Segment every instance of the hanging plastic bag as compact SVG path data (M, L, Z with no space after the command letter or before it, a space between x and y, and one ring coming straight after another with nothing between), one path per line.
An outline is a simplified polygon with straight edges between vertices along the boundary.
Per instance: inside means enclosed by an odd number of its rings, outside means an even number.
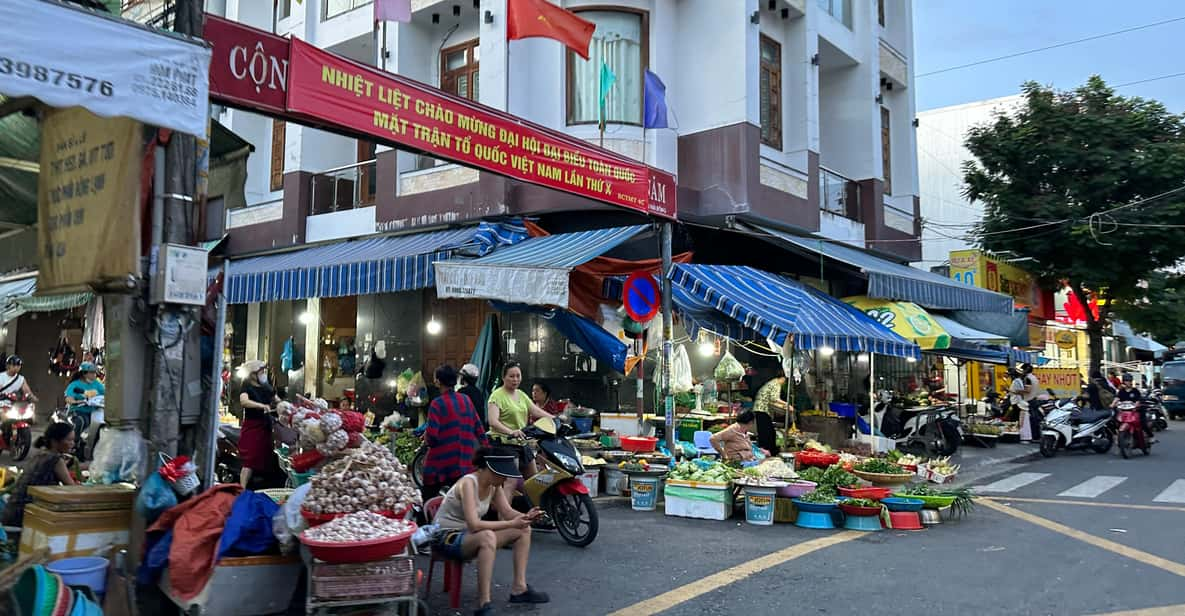
M718 381L733 382L739 381L744 375L744 367L729 351L725 351L720 361L714 371L714 376Z
M119 482L138 483L146 473L147 448L139 432L136 428L116 428L109 426L103 432L102 438L95 448L93 460L90 467L91 475L90 483L112 484Z
M136 499L135 506L138 513L151 525L160 514L178 504L177 498L171 485L158 473L154 472L150 475L141 487Z
M675 349L673 354L671 367L672 373L672 378L671 389L675 394L689 392L693 389L693 381L692 370L688 353L685 345L678 345Z

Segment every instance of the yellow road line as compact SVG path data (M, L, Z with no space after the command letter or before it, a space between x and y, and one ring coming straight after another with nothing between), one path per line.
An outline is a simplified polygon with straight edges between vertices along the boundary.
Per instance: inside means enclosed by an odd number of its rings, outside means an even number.
M656 614L672 608L704 594L736 582L765 570L825 548L859 538L865 534L859 531L845 531L797 544L691 582L685 585L652 598L613 612L608 616L638 616Z
M1055 499L1028 498L1012 497L991 497L995 500L1000 501L1031 503L1037 503L1112 508L1134 509L1139 510L1154 510L1178 512L1185 512L1185 507L1161 505L1147 505L1101 502L1095 502Z
M991 498L979 498L979 502L989 508L1047 529L1129 558L1148 565L1159 568L1185 578L1185 565L1121 544L1101 538L1035 515L1002 504Z
M1107 613L1094 615L1097 616L1179 616L1185 613L1185 604L1141 609Z

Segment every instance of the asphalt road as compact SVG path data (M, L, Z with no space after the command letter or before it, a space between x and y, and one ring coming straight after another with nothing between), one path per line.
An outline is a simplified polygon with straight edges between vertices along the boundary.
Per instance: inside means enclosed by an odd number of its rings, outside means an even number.
M883 615L915 614L1062 615L1129 613L1150 616L1185 615L1185 471L1185 422L1174 422L1150 456L1123 460L1117 454L1071 453L1021 464L1000 464L995 475L978 477L973 483L993 491L968 518L913 533L890 531L867 533L804 530L790 525L752 526L737 518L721 522L666 517L660 512L634 512L620 501L600 500L601 534L587 550L568 547L555 535L536 534L529 569L529 583L552 596L551 603L535 608L505 604L511 573L509 550L498 553L494 592L500 614L657 614L672 615L741 614L752 616L793 613ZM438 566L436 583L428 599L434 614L472 613L476 569L465 568L462 611L450 610L439 583L443 568Z

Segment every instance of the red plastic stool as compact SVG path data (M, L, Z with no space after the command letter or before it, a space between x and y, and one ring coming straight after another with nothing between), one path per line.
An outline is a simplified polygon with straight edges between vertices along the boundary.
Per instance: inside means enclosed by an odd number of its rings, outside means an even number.
M444 563L444 576L442 582L442 591L449 593L449 604L451 609L459 609L461 604L460 600L464 563L460 561L441 558L433 553L430 560L426 584L426 593L431 593L431 584L434 570L438 561Z

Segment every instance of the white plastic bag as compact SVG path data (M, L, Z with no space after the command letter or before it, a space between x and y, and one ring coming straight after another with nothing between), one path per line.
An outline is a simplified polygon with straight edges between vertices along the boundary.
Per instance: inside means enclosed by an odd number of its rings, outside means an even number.
M95 449L90 469L90 483L112 484L119 482L140 483L146 476L146 467L147 447L138 429L125 427L115 428L109 426L103 433L101 439Z
M678 345L674 350L671 369L672 379L671 388L673 392L677 394L691 391L693 387L693 381L692 370L687 350L685 345Z
M308 527L307 522L301 514L301 508L312 486L311 482L302 485L296 488L283 505L282 510L287 528L293 537L299 536L300 533Z

